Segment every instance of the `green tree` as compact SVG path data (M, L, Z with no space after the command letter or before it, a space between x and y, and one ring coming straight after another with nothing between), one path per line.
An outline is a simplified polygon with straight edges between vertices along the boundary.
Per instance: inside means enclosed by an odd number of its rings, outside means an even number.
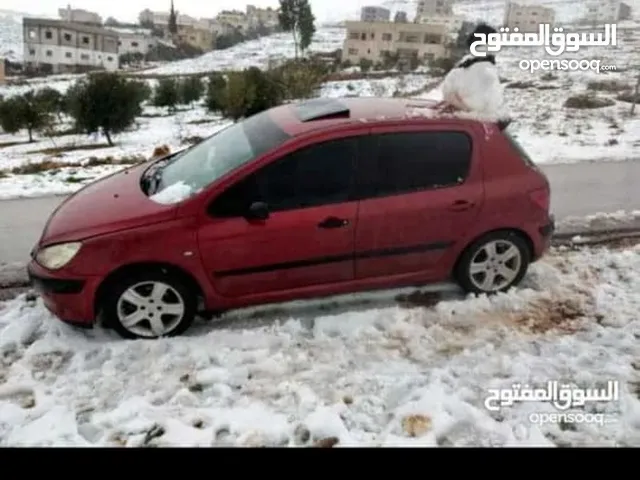
M283 31L292 33L295 47L295 58L298 59L298 54L304 52L311 44L315 30L315 18L313 14L308 0L280 0L279 24Z
M180 102L187 105L191 105L193 102L200 100L204 92L204 86L200 77L193 76L183 79L180 83L179 92Z
M105 72L90 75L87 79L81 80L74 86L67 96L68 108L76 123L77 130L90 134L102 132L105 136L109 145L113 147L112 135L123 131L134 123L135 119L142 111L141 105L140 88L135 82L128 80L117 73Z
M33 133L43 129L50 125L52 121L52 116L46 104L33 91L29 91L24 94L11 97L3 101L0 108L0 125L5 132L10 133L15 133L23 129L27 130L30 142L34 142Z
M46 87L36 92L36 101L40 103L43 109L48 113L56 115L60 123L62 119L61 115L64 111L64 97L60 91L49 87Z
M227 82L224 76L219 73L214 73L209 78L208 82L205 102L208 110L213 112L222 111L224 107L225 90L227 87Z
M169 111L174 111L175 107L179 100L179 94L177 81L172 78L164 78L159 81L154 93L153 104L158 107L168 107Z
M177 34L177 15L174 6L173 0L171 1L170 12L168 22L168 28L169 32L173 35Z

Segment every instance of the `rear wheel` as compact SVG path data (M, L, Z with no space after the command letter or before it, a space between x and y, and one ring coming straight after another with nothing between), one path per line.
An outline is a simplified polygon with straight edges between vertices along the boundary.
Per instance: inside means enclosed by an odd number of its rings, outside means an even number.
M120 280L113 285L105 296L103 306L106 322L116 330L122 337L132 339L154 339L179 335L185 332L191 325L195 318L197 310L197 296L182 282L167 273L157 272L146 272L130 275Z
M528 246L521 236L513 232L506 231L490 233L475 242L465 250L458 263L455 274L456 280L465 291L478 294L492 294L506 291L520 283L527 271L530 261L530 254Z

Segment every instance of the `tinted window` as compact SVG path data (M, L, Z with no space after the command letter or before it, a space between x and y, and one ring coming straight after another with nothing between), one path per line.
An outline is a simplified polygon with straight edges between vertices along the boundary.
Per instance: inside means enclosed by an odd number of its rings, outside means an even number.
M469 136L461 132L410 132L412 133L383 134L375 137L374 153L362 166L361 173L360 198L367 198L406 193L456 185L464 182L468 173L471 161L472 144Z
M211 206L210 213L218 217L243 216L252 202L261 201L268 204L270 211L281 211L349 201L353 182L358 141L355 137L326 142L294 152L270 164L232 187L215 200Z

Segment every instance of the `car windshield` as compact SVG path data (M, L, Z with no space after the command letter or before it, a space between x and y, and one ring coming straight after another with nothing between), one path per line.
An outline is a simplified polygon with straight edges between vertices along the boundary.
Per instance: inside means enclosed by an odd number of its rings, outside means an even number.
M268 112L263 112L225 128L202 142L180 154L154 173L158 177L157 187L148 192L151 199L159 203L168 204L177 203L201 191L224 176L255 158L278 146L290 137L273 121Z

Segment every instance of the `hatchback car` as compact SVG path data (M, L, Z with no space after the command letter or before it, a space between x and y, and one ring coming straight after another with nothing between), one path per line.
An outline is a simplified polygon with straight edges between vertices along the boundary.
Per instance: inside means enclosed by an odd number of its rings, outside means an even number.
M70 324L92 326L98 317L125 338L154 338L184 333L199 312L214 312L276 302L454 280L465 290L477 294L503 292L520 282L530 263L540 258L548 247L553 228L549 184L504 125L436 115L431 103L404 99L352 98L313 100L276 107L229 126L189 149L121 171L87 186L65 200L49 218L27 270L50 312Z

